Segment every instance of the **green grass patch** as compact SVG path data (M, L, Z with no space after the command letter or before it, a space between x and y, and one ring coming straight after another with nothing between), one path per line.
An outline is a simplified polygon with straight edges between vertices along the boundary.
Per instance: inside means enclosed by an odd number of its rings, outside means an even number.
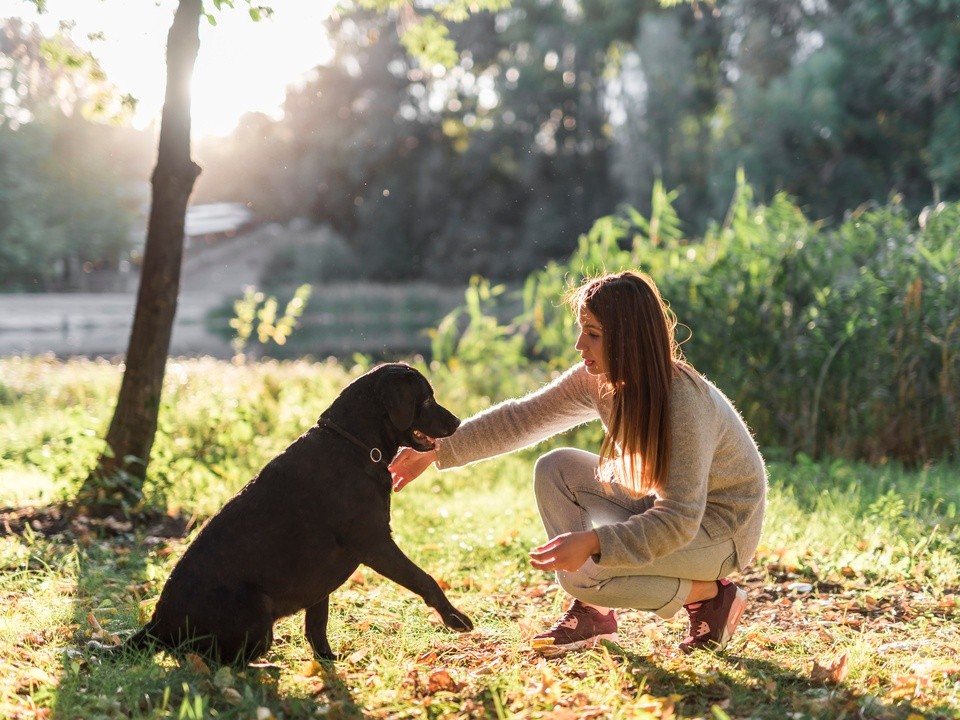
M960 714L960 529L955 466L914 469L841 463L772 463L770 502L762 545L754 564L738 578L752 600L738 633L724 654L679 655L682 617L664 622L645 612L623 611L619 644L547 661L528 650L530 637L556 620L564 601L551 575L531 569L526 551L544 538L531 490L532 461L544 448L445 473L430 471L394 498L393 527L399 546L447 587L451 600L474 618L476 630L463 636L443 629L435 613L406 590L363 568L332 596L330 640L341 658L334 666L314 663L297 615L281 622L266 662L237 671L178 661L164 654L102 662L85 643L128 635L149 612L169 572L200 524L270 458L310 425L347 381L366 368L300 361L235 364L200 360L171 362L148 490L155 504L196 519L185 537L166 537L159 528L79 520L61 527L21 525L0 534L0 717L19 718L575 718L954 718ZM23 516L28 508L68 499L97 454L120 379L119 367L102 362L0 359L0 499ZM439 398L464 416L477 408L454 374L438 370L433 374ZM556 442L596 442L595 430ZM528 371L530 388L543 380L536 370Z

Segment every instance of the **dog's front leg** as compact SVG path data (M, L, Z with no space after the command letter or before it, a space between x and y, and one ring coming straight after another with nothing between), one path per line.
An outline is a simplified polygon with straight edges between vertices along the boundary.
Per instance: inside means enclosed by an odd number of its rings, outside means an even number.
M322 659L333 661L337 659L327 639L327 627L329 607L329 596L325 596L322 600L307 608L305 612L305 634L314 652Z
M436 581L406 556L390 537L376 546L369 549L362 561L366 565L383 576L421 596L427 604L437 610L446 626L451 629L463 632L474 629L470 618L452 605Z

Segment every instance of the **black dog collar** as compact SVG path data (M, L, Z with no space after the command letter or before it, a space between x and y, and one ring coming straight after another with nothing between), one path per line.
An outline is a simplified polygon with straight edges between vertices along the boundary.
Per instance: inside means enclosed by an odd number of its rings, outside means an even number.
M368 448L366 444L354 435L345 430L326 418L321 417L318 424L322 427L327 427L362 449L368 451L370 460L376 464L386 464L383 458L382 451L376 447Z

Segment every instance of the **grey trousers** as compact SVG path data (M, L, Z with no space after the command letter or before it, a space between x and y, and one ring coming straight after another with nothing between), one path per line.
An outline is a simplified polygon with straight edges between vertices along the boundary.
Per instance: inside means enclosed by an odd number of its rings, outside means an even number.
M646 564L631 568L604 569L590 559L576 572L557 571L557 580L564 590L581 601L605 607L631 608L651 611L664 618L670 618L681 608L692 587L692 580L718 580L736 570L737 560L733 542L731 538L712 538L701 528L694 540L683 548ZM597 526L620 523L652 506L651 497L635 497L618 483L602 482L597 477L598 458L596 454L573 448L560 448L543 455L535 464L534 489L540 515L549 539L567 532L587 531Z

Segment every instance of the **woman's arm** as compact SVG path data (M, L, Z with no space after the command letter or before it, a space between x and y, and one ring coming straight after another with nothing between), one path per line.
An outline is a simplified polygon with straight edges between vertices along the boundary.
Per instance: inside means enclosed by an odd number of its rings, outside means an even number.
M596 379L588 375L582 365L578 365L545 386L519 399L507 400L465 420L454 434L439 441L435 450L419 453L409 448L401 448L389 466L393 481L393 487L397 492L421 474L432 463L443 469L460 466L524 448L583 423L598 418L597 400L599 396Z
M443 439L439 446L437 466L442 469L457 467L529 447L543 440L599 417L597 405L599 394L597 378L590 376L582 365L577 365L564 373L549 384L521 398L504 401L465 420L453 435Z

